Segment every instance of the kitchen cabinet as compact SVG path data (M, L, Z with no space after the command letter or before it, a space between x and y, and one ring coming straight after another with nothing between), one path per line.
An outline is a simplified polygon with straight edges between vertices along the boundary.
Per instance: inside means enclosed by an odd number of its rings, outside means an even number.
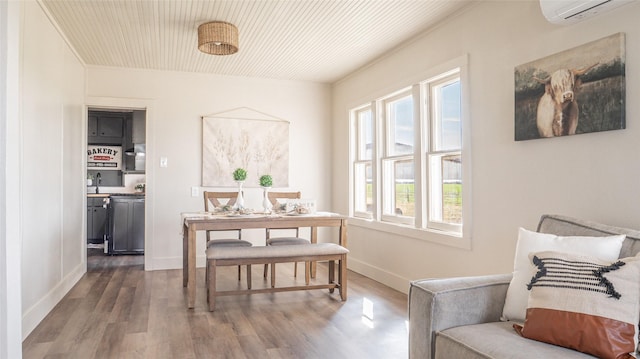
M106 229L108 214L107 208L104 207L104 199L99 197L97 198L87 198L87 243L99 244L104 242L104 237Z
M94 114L89 114L88 119L88 137L97 137L98 135L98 128L97 124L98 120L98 116Z
M131 113L108 112L90 111L88 117L88 144L113 144L122 145L124 133L125 121L131 117Z
M112 196L110 206L110 241L109 245L111 254L140 254L144 253L144 232L145 214L144 206L145 202L144 197L134 196Z

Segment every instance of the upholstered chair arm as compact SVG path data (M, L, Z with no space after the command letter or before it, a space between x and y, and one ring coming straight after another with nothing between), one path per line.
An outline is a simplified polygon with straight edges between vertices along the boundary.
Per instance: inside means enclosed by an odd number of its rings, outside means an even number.
M449 328L458 326L499 321L505 300L507 290L512 274L501 274L485 276L419 280L411 282L409 297L409 357L415 359L422 358L433 359L435 352L435 336L436 332Z

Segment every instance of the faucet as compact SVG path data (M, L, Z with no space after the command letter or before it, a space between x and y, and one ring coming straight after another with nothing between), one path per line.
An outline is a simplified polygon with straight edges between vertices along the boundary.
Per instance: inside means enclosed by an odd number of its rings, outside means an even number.
M99 171L96 175L96 194L99 194L99 187L101 183L101 174Z

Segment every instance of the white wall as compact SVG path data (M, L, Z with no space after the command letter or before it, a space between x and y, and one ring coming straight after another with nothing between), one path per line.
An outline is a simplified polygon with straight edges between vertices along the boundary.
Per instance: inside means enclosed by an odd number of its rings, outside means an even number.
M22 324L20 267L20 254L21 243L20 239L19 192L19 156L19 86L18 71L19 67L20 3L1 1L0 6L0 193L0 294L0 353L0 359L20 358L22 347Z
M182 241L180 231L180 213L186 211L203 211L202 187L197 197L191 197L191 186L201 186L202 150L202 123L201 116L246 107L290 122L290 163L289 188L302 191L304 197L318 199L318 208L329 209L331 193L331 174L329 132L330 94L328 85L303 82L171 72L89 67L87 91L89 104L108 103L112 106L126 106L136 101L146 101L151 110L147 112L147 171L146 206L147 224L145 257L146 269L182 268ZM261 190L245 183L245 204L252 208L261 208ZM243 234L243 238L264 243L264 232ZM204 238L200 237L198 253L199 266L204 264ZM159 157L168 157L168 168L159 168Z
M78 280L86 270L84 238L85 211L83 204L84 195L83 152L83 132L86 127L83 120L85 71L83 66L74 55L36 2L24 2L20 80L21 105L20 182L22 261L22 285L23 337L27 336Z
M350 267L405 292L410 280L428 277L459 276L511 272L518 226L534 229L541 214L556 213L639 229L640 217L640 162L637 157L640 149L639 103L633 100L639 97L640 70L637 64L640 57L640 27L636 26L640 13L640 3L631 4L575 25L566 27L549 24L541 15L537 1L491 1L478 3L386 57L336 83L333 92L333 196L334 210L347 213L348 209L348 142L348 108L370 101L381 90L391 91L408 85L407 81L430 68L462 55L469 54L469 70L472 155L472 201L473 221L471 251L430 243L426 233L424 241L350 225L349 229ZM514 142L514 67L619 32L626 32L627 129L544 140Z

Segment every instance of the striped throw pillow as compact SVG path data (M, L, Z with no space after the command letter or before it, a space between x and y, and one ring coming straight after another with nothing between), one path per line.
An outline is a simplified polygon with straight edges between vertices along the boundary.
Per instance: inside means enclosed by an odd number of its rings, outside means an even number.
M532 278L528 285L529 295L525 322L523 326L514 325L515 329L524 337L573 349L602 358L633 358L638 344L638 325L640 318L640 257L635 257L620 259L613 262L607 262L591 257L558 252L539 252L530 254L532 265Z

